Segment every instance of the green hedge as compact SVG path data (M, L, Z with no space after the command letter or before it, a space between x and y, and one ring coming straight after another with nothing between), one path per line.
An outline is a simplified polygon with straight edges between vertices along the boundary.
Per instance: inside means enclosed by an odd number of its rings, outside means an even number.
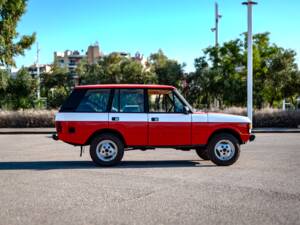
M48 110L21 110L19 111L0 111L0 128L15 128L38 127L54 127L54 116L56 112L55 110L50 111ZM285 111L274 109L267 108L254 112L254 118L253 127L256 128L272 127L289 128L297 128L300 124L300 111ZM221 111L219 110L211 110L215 111L233 114L242 115L246 115L246 108L237 108L233 107Z

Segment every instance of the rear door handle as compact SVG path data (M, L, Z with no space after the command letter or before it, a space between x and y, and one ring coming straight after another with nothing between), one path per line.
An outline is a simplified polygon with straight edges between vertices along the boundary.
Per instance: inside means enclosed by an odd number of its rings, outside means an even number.
M157 117L153 117L152 116L151 121L159 121L159 118Z
M112 117L112 121L119 121L119 117Z

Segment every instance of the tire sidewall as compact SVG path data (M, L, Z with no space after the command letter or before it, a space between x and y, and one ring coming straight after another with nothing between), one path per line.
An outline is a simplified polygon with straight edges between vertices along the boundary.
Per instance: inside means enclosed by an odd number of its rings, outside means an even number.
M111 166L115 165L121 161L123 157L124 153L124 145L122 141L117 137L114 135L108 134L105 134L98 136L93 139L90 146L90 155L94 163L95 163L100 166ZM104 140L108 140L112 141L117 145L118 149L117 155L116 156L113 160L109 161L104 161L100 159L97 155L96 150L97 152L97 145Z
M231 165L237 161L239 157L240 153L240 145L238 141L233 135L224 133L222 133L213 137L210 142L208 146L208 153L210 158L212 162L219 166L227 166ZM225 161L223 160L218 159L216 155L214 149L215 149L215 145L221 140L225 140L230 141L233 145L235 149L235 151L234 156L230 159Z

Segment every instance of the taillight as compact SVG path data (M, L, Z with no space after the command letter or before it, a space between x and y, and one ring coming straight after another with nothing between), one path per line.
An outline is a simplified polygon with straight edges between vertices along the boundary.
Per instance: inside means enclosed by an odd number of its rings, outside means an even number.
M57 133L61 133L62 131L62 122L58 121L55 123L55 125Z

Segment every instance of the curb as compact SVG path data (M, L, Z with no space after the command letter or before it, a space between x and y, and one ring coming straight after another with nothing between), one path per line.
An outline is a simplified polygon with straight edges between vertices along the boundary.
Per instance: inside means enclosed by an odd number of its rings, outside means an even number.
M294 128L296 129L277 129L271 128L269 129L253 129L252 132L255 133L300 133L300 129Z

